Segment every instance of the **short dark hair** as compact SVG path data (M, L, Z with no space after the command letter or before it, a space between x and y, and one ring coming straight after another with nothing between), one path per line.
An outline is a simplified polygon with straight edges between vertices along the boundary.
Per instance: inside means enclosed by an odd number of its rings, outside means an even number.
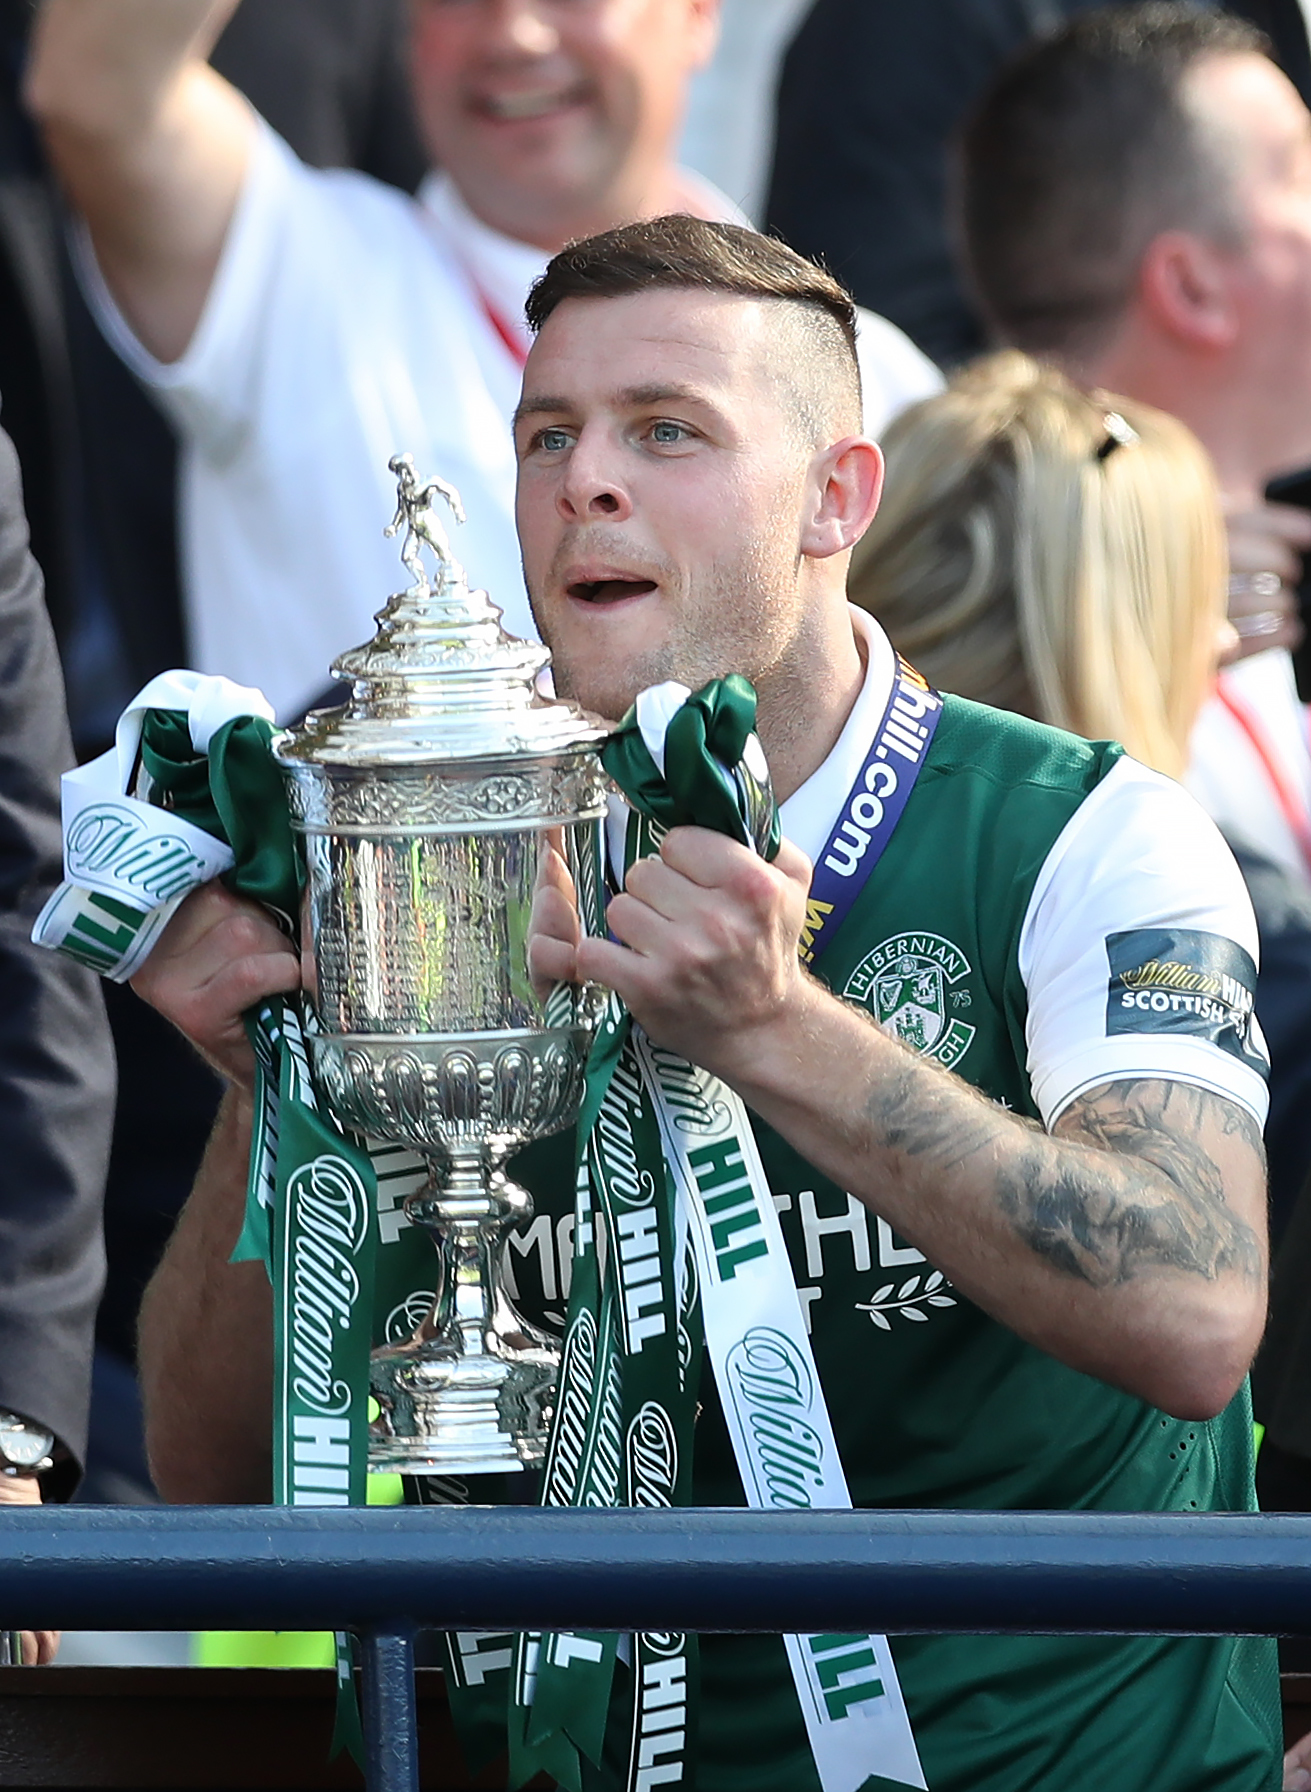
M813 373L826 361L833 375L844 380L859 406L860 385L856 346L856 309L851 296L827 270L802 256L782 242L747 227L676 214L630 224L577 241L558 253L529 291L525 314L536 334L559 305L570 299L616 298L662 289L697 291L788 303L795 308L812 350Z
M958 172L959 223L968 271L989 324L1002 340L1038 354L1095 352L1129 304L1141 258L1153 236L1168 228L1194 229L1226 242L1242 239L1220 153L1188 110L1182 91L1186 75L1200 59L1216 55L1269 54L1269 41L1248 21L1185 3L1151 2L1086 11L1014 60L997 78L964 130Z

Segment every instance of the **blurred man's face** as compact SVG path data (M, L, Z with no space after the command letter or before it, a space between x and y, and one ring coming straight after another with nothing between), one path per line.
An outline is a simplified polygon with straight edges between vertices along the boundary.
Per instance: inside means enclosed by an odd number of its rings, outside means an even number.
M565 241L673 207L661 183L681 120L687 79L712 54L720 0L413 0L412 73L421 128L435 164L449 172L476 214L504 233L553 251Z
M1233 359L1234 378L1249 386L1253 416L1260 431L1267 476L1311 463L1311 115L1288 79L1266 57L1245 54L1210 57L1197 64L1188 77L1187 90L1196 114L1213 132L1233 181L1234 208L1244 237L1233 258L1231 293L1241 325Z
M785 683L804 652L812 614L799 538L819 456L804 438L784 390L769 373L779 353L776 305L722 295L657 291L621 298L565 301L547 320L530 354L515 432L519 468L517 519L529 593L542 637L552 650L557 688L607 717L618 718L644 687L673 677L695 688L715 675L741 671L763 692Z

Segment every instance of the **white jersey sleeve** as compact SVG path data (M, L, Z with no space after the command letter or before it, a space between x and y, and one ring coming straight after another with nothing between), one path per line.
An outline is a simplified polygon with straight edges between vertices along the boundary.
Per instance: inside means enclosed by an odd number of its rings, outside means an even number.
M1049 1129L1075 1097L1106 1082L1142 1077L1183 1081L1236 1101L1263 1125L1267 1109L1268 1056L1253 1009L1258 948L1255 919L1238 867L1214 824L1181 786L1125 757L1080 806L1052 846L1034 887L1018 944L1019 969L1028 995L1028 1069L1035 1102Z

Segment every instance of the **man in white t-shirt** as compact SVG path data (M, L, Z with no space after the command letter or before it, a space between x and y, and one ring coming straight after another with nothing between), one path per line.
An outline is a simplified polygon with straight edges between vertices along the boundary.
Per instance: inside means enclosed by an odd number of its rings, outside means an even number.
M184 438L183 541L191 661L198 669L264 685L281 718L293 717L328 686L331 659L366 634L369 618L396 583L394 553L381 537L394 501L387 461L401 450L460 488L469 519L456 544L474 583L487 587L514 633L532 633L512 523L514 461L508 426L528 342L521 313L528 286L564 242L635 217L682 209L710 218L735 215L730 202L672 161L687 80L713 50L719 0L594 0L582 7L545 0L418 0L411 57L418 116L436 168L415 202L357 174L308 170L202 59L236 0L46 0L35 34L27 94L70 195L85 219L84 274L105 331L134 370L157 391ZM935 368L889 323L866 315L861 336L868 428L939 383Z

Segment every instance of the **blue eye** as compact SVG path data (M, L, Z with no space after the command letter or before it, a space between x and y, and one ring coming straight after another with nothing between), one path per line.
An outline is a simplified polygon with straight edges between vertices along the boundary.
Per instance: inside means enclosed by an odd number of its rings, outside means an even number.
M683 425L668 421L659 421L653 425L651 432L652 439L663 445L677 445L685 439L688 432Z
M538 438L538 447L549 453L563 452L570 444L570 436L565 430L556 428L542 430Z

